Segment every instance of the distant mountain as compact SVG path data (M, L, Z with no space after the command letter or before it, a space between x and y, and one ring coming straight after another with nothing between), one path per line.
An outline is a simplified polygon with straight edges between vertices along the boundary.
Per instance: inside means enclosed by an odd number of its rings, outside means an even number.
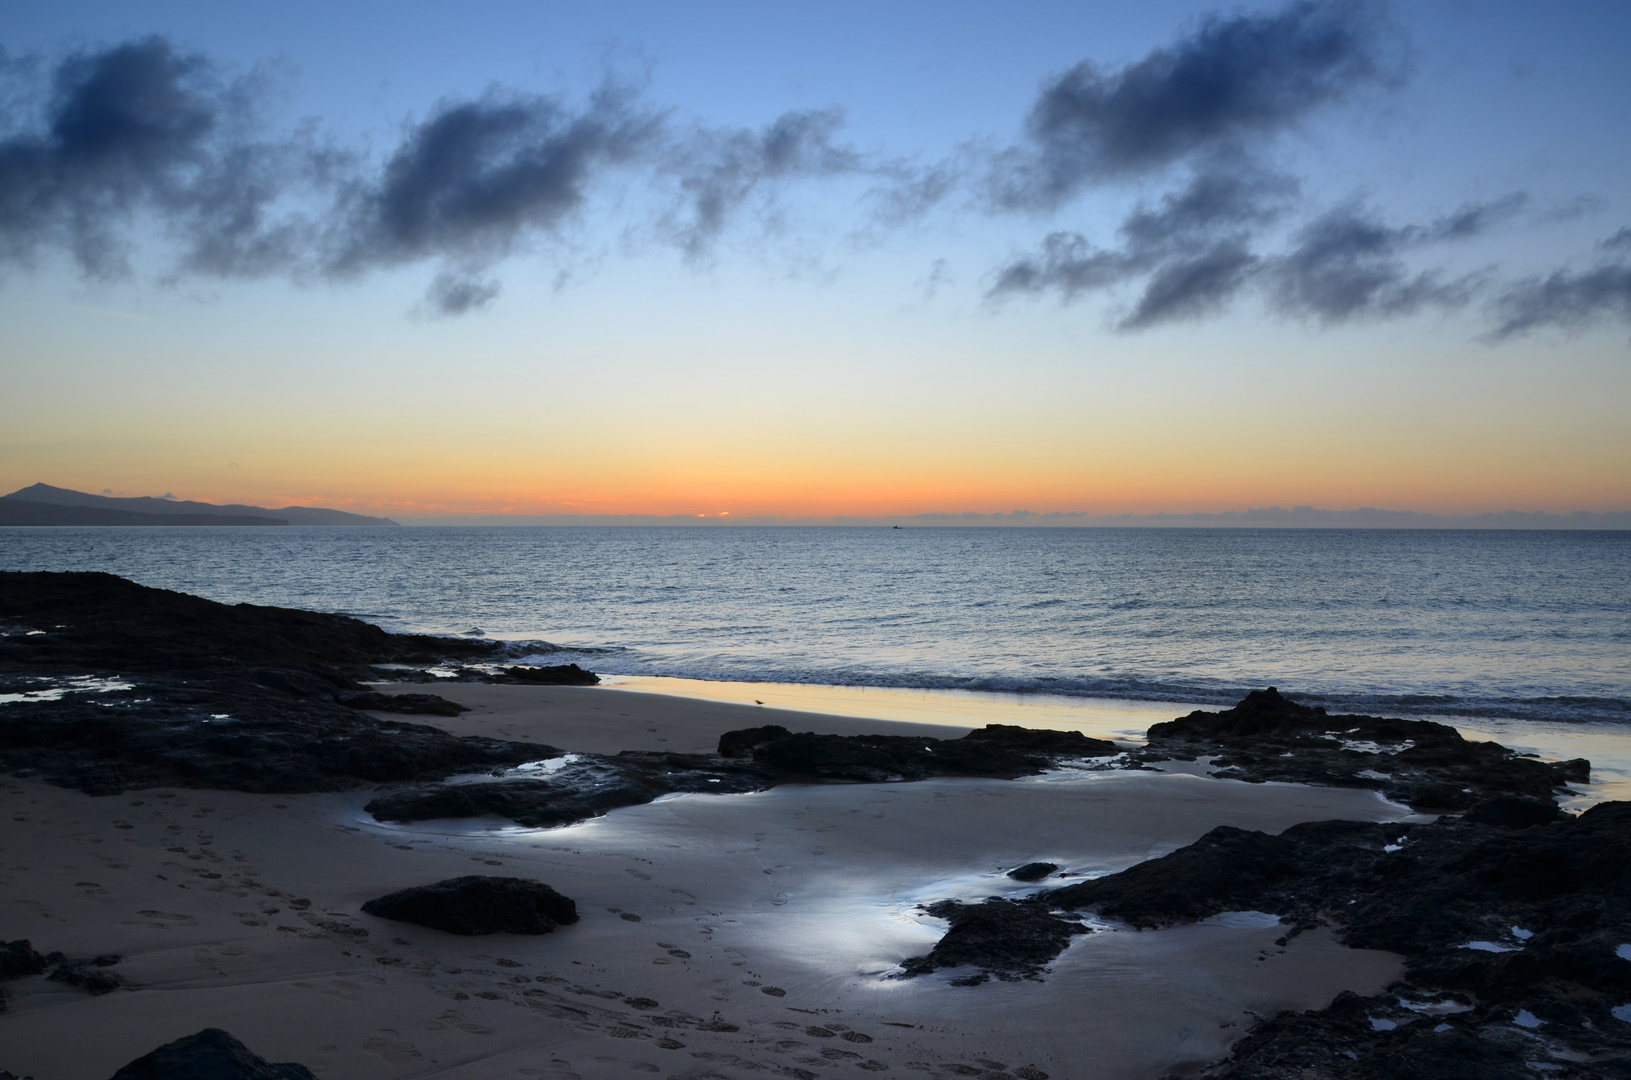
M39 483L0 498L0 525L284 526L289 525L356 526L399 526L390 518L366 516L331 509L294 506L276 509L234 504L223 505L149 497L122 498L88 494Z

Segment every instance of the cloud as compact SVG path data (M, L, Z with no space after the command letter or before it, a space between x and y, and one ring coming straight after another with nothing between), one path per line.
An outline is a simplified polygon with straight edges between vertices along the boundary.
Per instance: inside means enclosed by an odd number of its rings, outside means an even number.
M115 226L142 209L172 210L190 205L192 190L213 165L213 140L222 126L223 96L228 92L203 58L178 53L162 38L145 38L96 53L80 53L63 60L52 73L48 104L35 130L14 131L0 142L0 256L11 262L31 263L44 246L67 249L84 274L101 279L128 273L127 252ZM217 199L232 198L231 192L218 192Z
M1209 162L1180 190L1164 195L1156 205L1142 204L1129 213L1118 229L1119 247L1095 248L1083 235L1058 231L1046 237L1038 254L1019 257L998 271L987 296L995 299L1013 293L1053 293L1066 303L1088 293L1147 276L1144 294L1118 326L1124 330L1146 329L1164 322L1191 318L1217 311L1250 279L1260 260L1248 248L1255 232L1279 219L1293 204L1299 187L1293 179L1230 158Z
M1095 248L1087 239L1078 233L1061 231L1046 235L1038 253L1017 258L998 271L987 295L994 300L1013 293L1056 293L1062 301L1068 302L1083 294L1118 283L1137 272L1122 252Z
M843 115L835 109L787 112L760 129L697 126L676 132L665 114L643 102L639 89L610 78L580 106L556 97L495 88L475 99L443 100L405 130L381 158L323 140L315 123L288 134L271 133L259 112L273 81L264 70L230 80L207 58L156 36L73 54L54 63L5 60L0 98L0 265L31 266L46 252L66 251L88 278L113 278L131 273L131 237L145 232L168 238L172 281L183 277L352 279L386 268L429 262L443 265L426 299L442 315L478 310L497 297L498 283L481 278L482 268L574 225L619 169L657 185L661 228L691 259L705 255L748 201L771 207L778 188L797 181L863 174L903 176L899 167L869 159L839 141Z
M1028 143L1002 156L991 184L994 203L1008 209L1055 208L1088 184L1152 173L1201 155L1247 148L1289 130L1316 109L1351 96L1361 88L1393 81L1402 69L1394 38L1376 6L1359 0L1303 1L1271 13L1204 17L1187 37L1114 71L1086 60L1045 84L1027 120Z
M1372 214L1356 206L1339 207L1320 216L1297 233L1293 247L1267 264L1272 306L1283 314L1331 325L1351 320L1406 316L1428 308L1450 309L1464 306L1472 297L1480 280L1474 275L1447 280L1437 271L1414 271L1401 255L1428 243L1466 240L1478 235L1523 204L1522 196L1510 196L1496 203L1471 205L1425 226L1389 227Z
M1223 242L1195 256L1168 261L1150 277L1143 294L1132 312L1117 325L1124 330L1143 329L1163 323L1197 318L1220 311L1249 280L1260 260L1239 242Z
M1496 298L1493 309L1496 325L1486 339L1496 343L1549 327L1575 333L1592 325L1611 322L1631 325L1631 261L1631 227L1626 227L1599 243L1598 248L1605 253L1626 253L1605 259L1591 269L1580 271L1561 270L1513 283Z
M1601 241L1595 265L1493 285L1490 275L1452 275L1427 261L1431 247L1467 243L1526 209L1524 194L1471 204L1425 223L1395 225L1356 203L1308 215L1298 179L1270 167L1272 142L1326 108L1396 82L1404 70L1402 41L1379 4L1363 0L1301 0L1265 13L1203 16L1173 43L1117 68L1084 62L1046 81L1030 110L1021 142L1003 153L974 142L930 168L849 145L840 109L789 110L760 127L681 125L633 84L611 77L581 100L495 87L479 97L440 100L376 153L333 141L315 120L281 131L262 113L278 90L275 64L237 75L156 35L47 60L0 56L0 272L64 253L89 279L130 275L138 236L168 260L162 278L352 280L393 268L426 265L432 279L420 310L440 317L480 312L502 294L493 266L516 253L574 249L572 231L602 208L624 215L625 234L674 245L689 263L705 262L728 233L755 214L776 243L790 190L849 182L863 224L834 234L874 242L870 229L900 228L962 192L965 211L1052 211L1090 186L1162 182L1169 190L1133 206L1107 241L1056 226L1033 251L1013 256L991 274L987 299L1050 295L1066 303L1112 289L1125 292L1116 327L1130 332L1219 314L1246 295L1260 296L1276 314L1325 326L1456 308L1491 296L1492 340L1631 317L1627 288L1631 227ZM919 286L929 297L947 281L942 261ZM1602 209L1602 199L1578 198L1569 213ZM632 185L646 198L616 199Z
M840 109L788 111L760 130L698 128L670 151L668 169L678 177L682 208L669 212L665 229L690 259L705 256L723 231L734 213L754 196L768 198L777 185L791 180L852 175L872 169L861 153L834 140L844 121Z
M487 260L508 254L529 235L554 229L586 202L589 187L600 170L629 162L649 148L660 129L656 117L637 107L632 91L608 85L596 93L584 109L574 112L554 98L493 91L480 100L442 103L430 116L410 129L377 178L354 185L343 202L341 234L328 263L333 272L348 274L379 266L447 256Z
M455 316L486 308L502 291L502 284L496 280L482 280L472 275L441 272L434 278L427 293L426 302L430 313L437 316Z
M1211 162L1193 175L1184 190L1163 196L1158 206L1141 206L1126 218L1119 230L1131 249L1151 253L1180 250L1211 237L1220 229L1235 231L1253 230L1279 219L1298 196L1299 185L1294 179L1239 161L1226 158Z
M1289 248L1268 257L1254 252L1251 246L1264 227L1280 219L1296 195L1295 183L1266 173L1249 180L1240 174L1210 171L1197 174L1184 190L1165 196L1157 206L1136 208L1119 227L1120 248L1098 249L1077 233L1057 232L1046 237L1039 253L1017 258L998 270L987 296L1052 293L1067 303L1089 293L1143 278L1142 294L1116 327L1127 332L1219 313L1251 285L1265 290L1272 308L1283 315L1330 325L1356 320L1399 317L1434 308L1446 310L1464 306L1476 295L1484 280L1479 274L1448 278L1438 271L1413 269L1405 256L1426 246L1469 241L1519 212L1528 200L1520 192L1486 203L1474 203L1423 224L1390 226L1362 207L1348 204L1325 212L1293 234Z

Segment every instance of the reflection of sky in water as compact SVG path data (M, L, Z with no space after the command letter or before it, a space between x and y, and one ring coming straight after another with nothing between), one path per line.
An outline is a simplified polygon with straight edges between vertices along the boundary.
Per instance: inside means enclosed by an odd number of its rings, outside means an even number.
M905 958L925 954L945 931L945 922L922 913L919 906L947 899L976 902L995 896L1015 898L1119 870L1188 842L1216 821L1200 819L1171 836L1172 823L1100 818L1119 791L1143 798L1167 783L1178 801L1209 798L1214 783L1225 794L1303 807L1302 790L1293 785L1237 785L1180 775L1063 773L1044 779L1012 781L952 779L881 785L787 785L750 795L675 795L566 827L540 830L501 825L495 820L382 825L361 814L354 823L406 837L448 838L473 835L514 844L564 846L587 856L618 854L656 860L655 875L692 891L736 946L775 954L810 977L892 994L922 994L967 970L908 981L917 991L890 977ZM1192 933L1277 935L1278 918L1258 912L1235 912L1209 919ZM1338 816L1396 820L1408 813L1367 792L1343 792ZM1062 869L1039 883L1017 882L1005 872L1028 861L1053 861ZM1090 939L1133 932L1081 916L1098 933L1073 940L1071 952ZM1274 830L1308 816L1306 810L1290 809ZM1151 820L1166 812L1152 806Z

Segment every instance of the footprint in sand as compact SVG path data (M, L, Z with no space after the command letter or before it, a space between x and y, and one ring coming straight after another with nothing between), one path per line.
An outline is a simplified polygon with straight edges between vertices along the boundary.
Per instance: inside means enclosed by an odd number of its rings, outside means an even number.
M442 1030L449 1026L466 1033L485 1036L493 1033L493 1029L464 1020L462 1013L456 1010L446 1010L435 1020L429 1022L425 1025L427 1030Z
M156 920L145 925L160 928L164 928L172 924L180 926L191 926L196 925L196 919L186 914L165 912L151 909L139 911L135 914L145 919Z
M347 1001L358 1001L362 996L362 988L356 984L334 979L322 993Z
M397 1065L410 1063L420 1058L421 1054L412 1044L401 1039L399 1033L391 1029L381 1029L376 1036L369 1039L363 1044L362 1049L369 1053L379 1057L389 1064Z

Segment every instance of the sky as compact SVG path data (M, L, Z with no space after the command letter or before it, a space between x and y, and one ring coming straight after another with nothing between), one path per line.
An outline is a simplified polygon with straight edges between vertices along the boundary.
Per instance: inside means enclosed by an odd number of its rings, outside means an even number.
M0 7L0 489L32 485L274 506L301 503L412 517L467 514L672 514L785 519L962 512L1193 513L1271 506L1372 507L1449 514L1631 510L1631 8L1623 3L1308 2L1230 7L1191 3L372 3L59 3Z

